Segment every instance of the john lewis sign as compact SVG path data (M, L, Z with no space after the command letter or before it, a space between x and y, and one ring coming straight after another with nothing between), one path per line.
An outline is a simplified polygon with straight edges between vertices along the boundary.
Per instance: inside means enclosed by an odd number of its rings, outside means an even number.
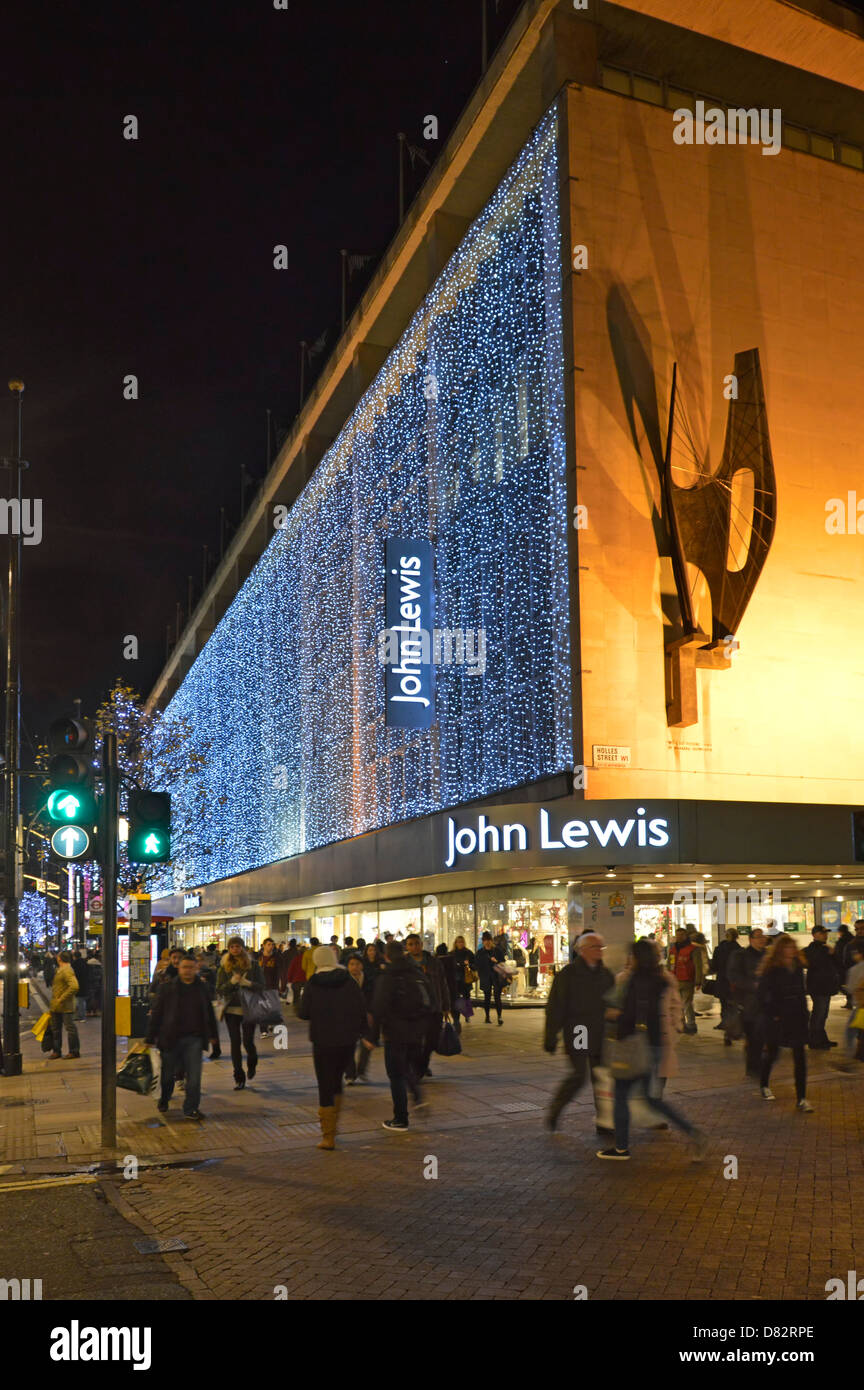
M434 670L428 645L434 625L432 548L428 540L387 539L385 546L386 570L386 622L388 631L397 638L398 661L386 665L385 688L386 726L395 728L428 729L435 720L434 695Z
M617 801L578 802L569 800L547 805L492 807L486 812L463 817L456 814L445 816L443 858L446 869L487 866L495 868L510 862L530 864L549 862L597 865L678 861L677 802Z

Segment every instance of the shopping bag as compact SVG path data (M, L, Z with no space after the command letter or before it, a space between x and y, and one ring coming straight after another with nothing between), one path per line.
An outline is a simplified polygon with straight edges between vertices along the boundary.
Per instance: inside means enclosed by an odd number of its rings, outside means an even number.
M860 1030L864 1030L864 1007L858 1007L854 1012L848 1026L852 1029Z
M41 1050L46 1053L54 1052L55 1048L55 1042L53 1030L53 1026L49 1023L44 1032L41 1041Z
M241 996L244 1022L266 1027L283 1022L283 1013L277 989L254 990L242 987Z
M435 1051L441 1056L453 1056L462 1053L462 1045L453 1023L447 1020L443 1024Z
M613 1114L614 1096L614 1085L610 1071L606 1067L598 1066L593 1069L592 1077L595 1105L596 1124L599 1128L603 1128L611 1130L614 1126Z
M465 997L459 997L455 1002L455 1009L467 1019L472 1019L474 1010L473 1005L470 999Z
M622 1039L608 1035L603 1042L603 1062L612 1074L613 1079L629 1080L649 1074L651 1069L651 1059L648 1045L647 1030L640 1025L633 1033Z
M46 1012L41 1014L33 1026L31 1030L36 1039L41 1041L50 1023L50 1013Z
M149 1049L145 1044L142 1048L135 1050L130 1050L124 1063L117 1075L117 1086L144 1095L148 1094L152 1090L155 1083L154 1071Z

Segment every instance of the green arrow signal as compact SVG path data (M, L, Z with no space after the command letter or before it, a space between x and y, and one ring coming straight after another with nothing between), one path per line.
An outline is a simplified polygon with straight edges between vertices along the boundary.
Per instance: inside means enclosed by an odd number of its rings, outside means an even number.
M78 798L71 793L66 793L56 804L59 810L60 810L71 819L76 814L80 807L80 802Z

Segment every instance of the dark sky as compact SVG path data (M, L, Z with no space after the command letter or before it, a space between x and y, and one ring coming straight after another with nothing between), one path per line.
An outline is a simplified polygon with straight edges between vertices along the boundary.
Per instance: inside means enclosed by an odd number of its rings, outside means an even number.
M0 117L4 134L0 339L0 444L10 446L14 401L3 383L17 375L26 382L25 496L43 499L43 541L24 548L23 704L26 733L32 740L78 695L91 710L118 673L146 693L165 659L165 631L192 573L200 590L203 548L218 549L220 506L238 523L241 464L258 480L265 471L265 410L285 429L298 407L298 343L339 325L340 247L383 253L397 226L396 132L431 150L439 150L480 74L480 0L288 0L288 11L274 10L272 0L198 0L65 6L28 0L4 13ZM487 0L494 48L521 0ZM422 141L423 117L439 117L441 141L434 147ZM272 247L289 246L289 270L272 269ZM123 377L138 376L140 400L123 400ZM123 637L139 637L139 661L123 660ZM138 116L139 140L123 139L123 118Z
M284 429L298 410L298 342L339 326L341 248L381 254L397 228L396 132L437 153L480 76L480 1L289 0L287 13L262 0L48 6L37 0L4 15L0 115L4 132L0 427L4 454L12 441L13 400L4 383L16 375L25 381L25 456L31 463L23 494L43 500L43 542L24 547L23 660L25 747L78 695L91 710L118 673L146 693L165 660L165 631L192 573L200 593L203 547L219 548L219 506L238 523L241 464L258 480L266 469L266 408ZM520 0L488 0L492 39L500 39ZM422 120L430 112L440 118L439 144L423 141ZM289 270L274 271L272 247L281 242L289 247ZM123 400L123 378L133 372L139 379L139 400ZM137 142L123 139L123 119L132 113L140 122ZM139 637L139 661L123 660L123 637ZM352 282L355 300L366 276ZM420 187L419 163L410 190Z

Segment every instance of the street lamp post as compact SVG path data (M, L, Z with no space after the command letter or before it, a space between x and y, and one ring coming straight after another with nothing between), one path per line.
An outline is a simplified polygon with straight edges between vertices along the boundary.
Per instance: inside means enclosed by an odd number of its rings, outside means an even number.
M6 793L3 822L3 840L5 883L5 972L3 1010L4 1071L7 1076L20 1075L22 1068L20 1041L18 990L19 967L18 826L20 803L19 771L20 751L20 646L19 641L22 538L21 514L22 470L28 466L23 459L23 381L9 381L9 389L17 395L17 447L15 457L2 459L3 467L9 471L11 501L17 499L18 534L9 536L7 584L6 744L5 751Z

